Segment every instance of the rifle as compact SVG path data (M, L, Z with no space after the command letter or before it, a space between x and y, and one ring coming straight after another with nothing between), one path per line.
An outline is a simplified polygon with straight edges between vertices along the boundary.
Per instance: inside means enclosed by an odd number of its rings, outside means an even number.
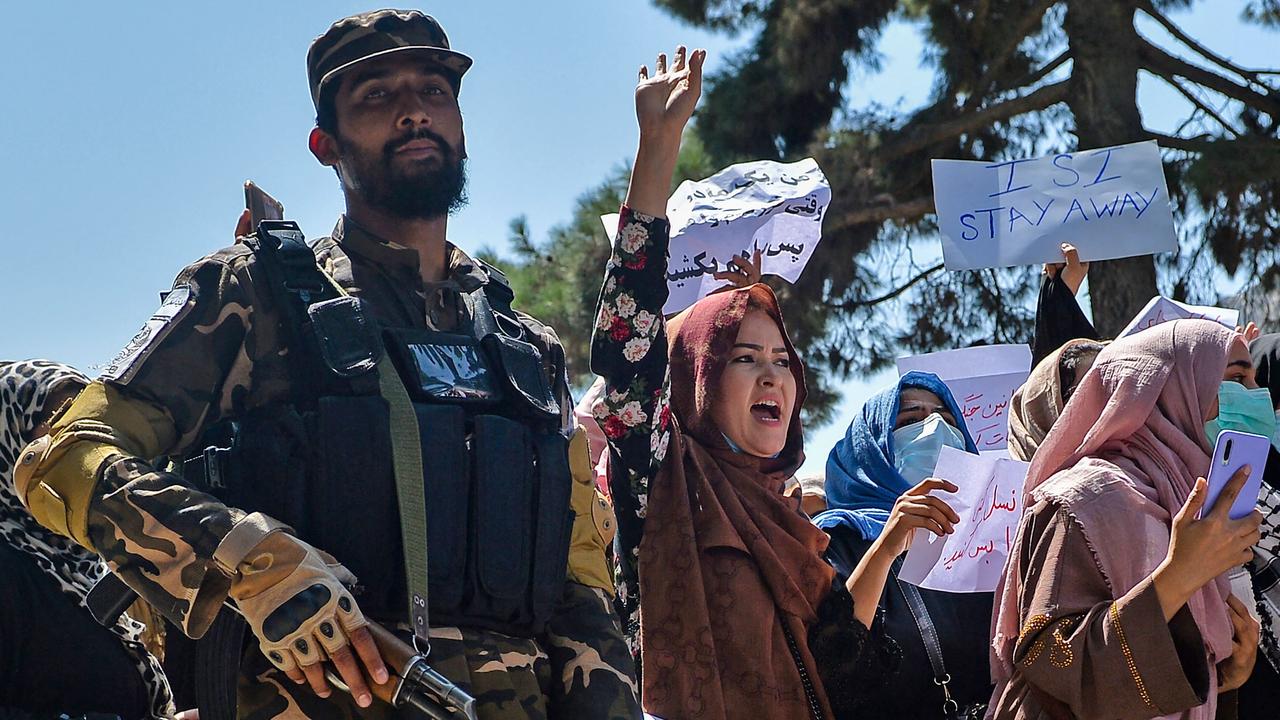
M431 667L424 656L380 624L371 622L368 628L388 669L390 677L386 683L378 684L366 678L374 697L396 708L413 706L434 720L476 720L475 699L457 685ZM93 617L103 626L110 627L139 595L116 575L108 573L97 582L86 597L86 603ZM345 692L351 692L334 671L326 669L326 676L329 682ZM228 602L224 605L239 615L239 610Z

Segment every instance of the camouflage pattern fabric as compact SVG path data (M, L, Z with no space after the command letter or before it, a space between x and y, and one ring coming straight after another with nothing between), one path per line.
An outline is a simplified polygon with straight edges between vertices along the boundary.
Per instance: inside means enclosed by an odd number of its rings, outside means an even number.
M227 594L231 581L211 561L218 543L244 513L190 487L181 478L150 463L147 458L184 455L212 424L255 408L287 402L290 393L287 357L281 338L280 316L250 248L238 245L214 253L186 268L175 281L174 295L58 421L42 446L26 450L16 481L33 498L42 493L53 500L29 507L43 525L61 530L95 551L159 612L193 638L204 633ZM376 238L341 220L333 235L315 244L319 265L352 294L367 300L374 317L385 326L449 331L466 325L468 307L459 294L479 288L488 278L486 271L456 248L449 247L449 275L443 282L424 284L417 273L417 252ZM556 636L548 641L562 665L583 655L578 674L581 691L598 703L591 710L563 717L638 717L634 686L611 678L632 675L630 664L614 659L617 620L606 604L584 604L572 592L565 601L576 610L553 623ZM521 314L544 358L549 383L556 388L567 428L572 410L558 339L549 328ZM480 634L478 647L500 659L539 655L531 642ZM528 660L527 680L508 679L516 696L545 686L537 661ZM581 673L583 667L599 668L595 655L616 671ZM245 682L274 687L274 680L248 674ZM612 715L616 707L630 707L636 712ZM536 702L528 717L544 717ZM605 698L609 686L621 695ZM574 690L562 694L577 703Z
M568 582L565 600L544 637L534 641L479 630L432 627L430 662L435 669L459 684L477 699L477 714L481 720L533 720L556 719L629 720L640 717L630 655L607 596L598 590ZM380 702L367 709L358 708L347 694L336 692L327 699L317 698L306 685L296 685L267 662L253 647L247 651L239 688L240 717L250 720L301 717L335 720L413 717L416 711L395 710ZM401 635L408 641L408 626L403 626Z

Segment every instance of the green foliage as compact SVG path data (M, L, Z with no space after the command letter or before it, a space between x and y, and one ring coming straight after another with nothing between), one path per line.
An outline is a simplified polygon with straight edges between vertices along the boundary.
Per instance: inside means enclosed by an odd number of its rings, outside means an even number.
M905 0L895 3L878 0L655 0L656 4L695 26L749 35L748 45L710 78L698 116L699 130L717 166L765 157L788 160L816 156L833 186L833 205L824 228L824 240L797 286L782 288L784 313L811 370L826 377L882 368L900 354L995 342L1024 342L1030 338L1039 268L957 273L941 272L931 199L930 158L1007 159L1075 149L1078 127L1097 128L1100 118L1075 115L1091 108L1079 98L1123 86L1141 70L1188 87L1221 115L1198 108L1165 156L1183 251L1157 259L1161 279L1175 297L1216 301L1214 276L1254 273L1275 261L1280 148L1272 103L1279 94L1273 75L1247 73L1206 55L1211 70L1248 90L1239 92L1211 77L1194 81L1149 59L1145 46L1118 49L1081 18L1118 15L1112 0ZM867 105L849 81L851 68L875 69L879 34L895 18L915 21L927 40L926 61L936 70L930 101L910 111ZM1110 78L1074 77L1074 57L1115 56ZM1166 24L1162 12L1191 5L1192 0L1136 0L1134 5ZM1280 16L1275 0L1251 0L1245 16L1264 24ZM1136 96L1094 103L1092 107L1135 107Z
M577 198L570 221L552 228L542 240L531 238L525 217L518 217L511 222L510 255L504 258L491 249L481 250L480 257L501 267L508 276L517 295L517 307L552 326L558 333L566 351L571 383L580 388L590 384L589 358L590 338L594 322L594 313L610 248L600 216L618 211L625 196L630 173L630 164L621 164L613 169L604 181ZM685 179L706 177L716 171L696 134L688 133L682 148L672 189Z

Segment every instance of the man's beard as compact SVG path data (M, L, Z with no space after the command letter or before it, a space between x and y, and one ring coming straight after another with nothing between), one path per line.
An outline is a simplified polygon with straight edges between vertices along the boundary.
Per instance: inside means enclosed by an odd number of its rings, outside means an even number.
M408 219L431 219L447 215L463 207L467 204L465 161L454 147L428 128L419 128L387 143L379 155L363 154L339 138L339 148L346 161L343 165L345 183L360 194L366 202L395 216ZM413 161L407 169L397 169L395 155L397 149L409 142L420 139L431 140L439 149L441 158Z

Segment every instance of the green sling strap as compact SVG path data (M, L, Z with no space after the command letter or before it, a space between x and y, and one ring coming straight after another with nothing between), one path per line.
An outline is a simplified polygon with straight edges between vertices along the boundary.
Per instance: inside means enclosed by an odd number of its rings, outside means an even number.
M384 352L377 367L380 394L389 406L390 435L408 595L409 611L414 634L414 646L424 657L430 653L428 611L428 546L425 490L423 477L420 430L411 400L390 357ZM321 270L327 281L343 296L350 296L333 278Z

